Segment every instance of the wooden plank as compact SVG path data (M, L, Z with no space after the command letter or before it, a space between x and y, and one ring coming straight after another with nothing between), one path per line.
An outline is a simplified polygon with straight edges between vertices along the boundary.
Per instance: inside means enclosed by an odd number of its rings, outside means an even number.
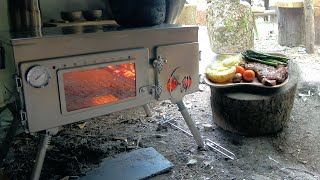
M276 15L276 11L274 10L266 10L262 12L255 12L253 13L255 17L256 16L263 16Z
M278 7L278 31L279 35L278 36L278 40L279 44L283 46L296 47L300 45L305 44L305 20L304 15L303 8L284 8L280 7L279 9Z
M304 0L278 0L273 2L269 5L271 6L287 8L300 8L304 7ZM316 7L320 7L320 0L313 0L313 5Z
M251 9L252 12L255 13L260 13L258 12L263 13L265 10L265 8L263 7L252 6Z
M303 0L278 0L274 2L273 6L285 8L303 8L304 6Z
M62 27L75 26L79 26L96 25L116 25L117 23L113 20L104 20L100 21L85 21L69 22L53 22L47 23L43 26L53 26Z
M305 43L306 51L307 53L311 53L310 54L315 52L314 43L315 45L315 32L314 17L314 13L313 0L305 0L304 3L305 24L306 28L305 30L306 36L306 45Z

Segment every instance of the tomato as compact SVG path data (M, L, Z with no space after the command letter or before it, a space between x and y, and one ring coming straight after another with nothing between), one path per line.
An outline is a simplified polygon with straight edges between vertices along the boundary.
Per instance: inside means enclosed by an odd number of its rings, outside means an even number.
M245 68L244 68L241 66L237 65L236 68L236 73L239 73L243 75L244 71L245 73Z
M254 80L255 76L255 72L252 70L245 70L245 72L243 74L243 79L246 81L250 82Z

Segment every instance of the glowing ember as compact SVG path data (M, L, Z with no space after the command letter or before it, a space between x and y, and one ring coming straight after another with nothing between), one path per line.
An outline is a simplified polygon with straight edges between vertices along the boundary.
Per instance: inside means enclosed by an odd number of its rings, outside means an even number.
M64 86L66 101L66 107L67 111L72 111L106 104L129 98L136 96L136 80L135 63L127 63L129 64L124 64L102 67L104 68L89 69L70 72L63 74L64 82Z

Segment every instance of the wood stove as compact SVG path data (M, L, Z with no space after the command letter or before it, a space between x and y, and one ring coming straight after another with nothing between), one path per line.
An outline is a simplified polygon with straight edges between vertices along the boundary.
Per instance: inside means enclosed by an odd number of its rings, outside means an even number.
M116 25L60 27L45 28L24 32L12 33L8 36L2 38L2 46L5 53L5 65L11 69L10 73L14 75L20 103L19 109L22 123L26 131L32 133L45 131L42 145L39 150L33 174L33 179L39 178L46 149L50 141L50 137L57 132L57 127L102 115L138 106L143 106L149 116L151 112L146 104L157 101L169 100L177 104L198 145L203 148L204 144L198 131L182 101L183 96L198 91L199 73L198 27L163 24L158 26L137 28L123 28Z

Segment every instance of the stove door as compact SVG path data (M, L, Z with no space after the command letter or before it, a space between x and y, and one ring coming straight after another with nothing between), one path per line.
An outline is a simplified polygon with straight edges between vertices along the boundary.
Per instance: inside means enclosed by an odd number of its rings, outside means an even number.
M139 89L150 86L149 73L149 49L136 49L134 50L128 50L76 56L45 60L27 62L20 65L20 71L22 75L24 101L29 131L35 132L79 121L134 107L143 105L150 102L154 99L153 95L146 92L140 94Z
M158 59L157 61L161 64L160 69L155 78L159 80L156 83L158 91L157 99L160 100L170 99L174 101L178 101L182 99L185 95L198 91L199 83L199 50L198 43L188 43L184 44L180 44L164 46L159 46L156 51Z

